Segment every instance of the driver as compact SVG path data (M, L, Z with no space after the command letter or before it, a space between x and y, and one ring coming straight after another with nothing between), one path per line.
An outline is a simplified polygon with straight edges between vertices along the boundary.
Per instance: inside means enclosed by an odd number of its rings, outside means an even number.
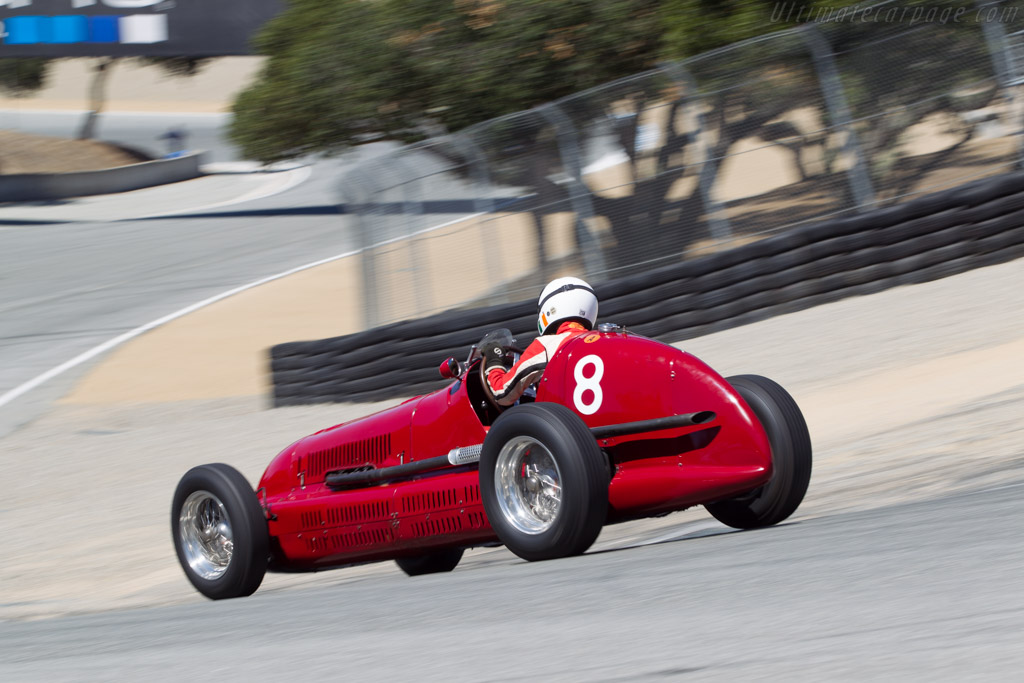
M497 346L485 351L484 368L489 389L499 405L508 406L514 404L528 387L539 380L549 360L565 342L593 328L598 313L598 300L592 288L583 280L573 277L564 277L553 280L543 289L538 302L538 329L541 336L534 340L511 369L506 370L502 363L503 351Z

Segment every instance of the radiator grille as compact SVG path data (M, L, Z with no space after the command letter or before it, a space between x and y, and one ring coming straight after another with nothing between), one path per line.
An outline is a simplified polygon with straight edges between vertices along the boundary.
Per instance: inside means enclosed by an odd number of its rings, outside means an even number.
M364 503L303 512L301 516L301 522L304 529L314 529L326 526L338 526L347 524L386 520L390 518L391 510L390 500Z
M416 494L404 494L401 501L401 509L403 513L413 513L454 507L464 503L464 491L460 488L451 488L446 490L425 492Z
M428 537L456 533L464 531L484 528L486 524L485 515L481 512L471 512L463 515L456 511L449 514L431 515L429 519L413 522L410 526L415 537Z
M425 492L414 494L403 494L401 501L401 513L413 513L452 508L458 506L478 504L480 500L479 486L475 484L468 486L451 488L446 490Z
M320 478L328 471L365 465L370 464L379 465L383 464L391 452L391 434L385 434L380 436L340 445L327 449L312 452L308 454L307 474L310 479Z
M326 549L325 537L319 536L308 536L306 539L306 543L308 550L314 553L322 552Z
M448 515L436 516L430 519L412 523L413 534L418 537L426 537L454 533L462 530L463 526L461 515L456 514Z
M375 529L345 532L328 535L329 541L333 550L340 550L380 544L389 543L393 541L393 534L390 528L385 527Z
M305 538L307 548L312 552L317 553L331 551L341 551L391 543L394 539L393 533L389 527L354 531L335 532L324 535L311 535Z
M383 501L331 508L327 510L329 524L334 525L357 522L387 519L390 515L390 501Z

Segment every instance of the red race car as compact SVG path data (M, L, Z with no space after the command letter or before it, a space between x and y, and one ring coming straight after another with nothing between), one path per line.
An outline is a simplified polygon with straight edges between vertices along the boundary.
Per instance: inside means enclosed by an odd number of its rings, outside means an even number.
M603 525L704 505L715 518L738 529L773 525L792 515L802 500L810 479L812 455L808 430L797 404L783 388L765 377L746 375L724 379L692 355L609 323L565 343L551 358L540 381L511 408L496 405L482 374L482 353L498 346L510 360L519 352L507 329L488 334L462 364L450 357L441 366L441 375L453 381L446 387L369 416L317 432L286 448L269 464L255 492L240 472L224 464L201 465L188 471L177 486L172 505L172 534L178 558L190 582L205 596L216 599L249 595L258 588L266 571L307 571L393 558L408 575L452 571L468 547L503 544L525 560L543 560L581 554L593 544Z

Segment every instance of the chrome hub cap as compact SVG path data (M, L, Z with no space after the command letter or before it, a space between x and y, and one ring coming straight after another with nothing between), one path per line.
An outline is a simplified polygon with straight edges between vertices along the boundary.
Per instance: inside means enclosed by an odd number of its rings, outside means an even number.
M542 443L530 437L520 436L509 440L502 448L497 457L495 473L495 486L498 502L505 519L520 532L531 534L540 534L550 528L557 516L561 502L560 472L552 454Z
M179 515L179 537L183 552L192 571L201 578L208 580L215 580L221 577L229 566L233 551L233 536L229 518L222 502L210 492L200 490L193 493L185 500Z

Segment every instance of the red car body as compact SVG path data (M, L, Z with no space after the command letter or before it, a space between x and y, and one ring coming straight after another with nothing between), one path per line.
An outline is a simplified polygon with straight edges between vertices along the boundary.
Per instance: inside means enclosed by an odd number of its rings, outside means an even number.
M256 491L268 520L272 571L299 571L420 554L439 549L482 545L498 542L483 507L476 464L433 470L404 480L339 491L326 484L327 473L405 465L483 443L495 410L486 406L477 374L472 368L446 387L383 411L317 432L289 446L269 464ZM654 515L733 497L763 486L772 476L772 455L767 434L749 406L726 380L697 358L679 349L617 329L578 336L565 344L550 361L537 388L536 401L559 403L571 409L591 428L707 411L715 413L711 422L597 439L610 464L607 523Z

